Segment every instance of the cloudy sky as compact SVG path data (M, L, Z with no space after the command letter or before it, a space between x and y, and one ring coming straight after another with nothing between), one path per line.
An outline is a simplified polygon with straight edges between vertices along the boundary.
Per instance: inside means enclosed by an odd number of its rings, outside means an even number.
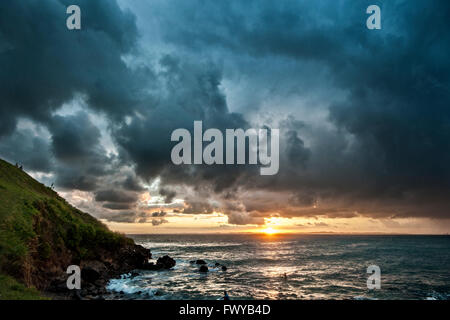
M54 183L56 190L77 207L101 219L115 230L138 233L255 231L270 227L280 231L301 232L361 232L446 233L450 231L450 35L450 3L445 0L334 1L310 0L275 1L271 0L242 1L170 0L4 0L0 5L0 157L13 163L20 162L28 173L47 185ZM280 169L276 176L260 176L258 166L192 165L175 166L171 161L171 132L178 127L192 130L194 120L203 120L203 128L280 128ZM371 3L381 6L382 30L366 29L366 9ZM81 7L81 30L67 30L66 9L72 3Z

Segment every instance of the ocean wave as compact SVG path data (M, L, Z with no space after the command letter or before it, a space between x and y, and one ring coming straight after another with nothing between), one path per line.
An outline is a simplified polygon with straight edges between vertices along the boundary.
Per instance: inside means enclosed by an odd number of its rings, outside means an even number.
M450 300L450 293L445 293L433 292L430 294L424 299L426 300Z
M152 296L156 295L157 289L149 287L144 287L141 282L131 283L129 279L125 277L120 279L111 279L106 287L109 291L118 293L122 292L126 294L136 294Z

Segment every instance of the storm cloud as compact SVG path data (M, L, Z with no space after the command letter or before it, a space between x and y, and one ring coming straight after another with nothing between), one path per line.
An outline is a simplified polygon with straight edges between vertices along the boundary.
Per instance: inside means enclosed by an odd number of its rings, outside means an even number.
M51 119L52 113L77 94L86 95L90 108L107 112L111 117L119 117L132 111L127 107L138 102L139 91L143 89L140 84L139 72L132 72L121 58L132 51L136 43L137 33L134 16L130 12L122 11L115 1L89 1L85 0L75 1L46 1L30 0L25 4L15 1L1 2L0 9L2 15L0 25L2 48L0 55L0 63L3 69L0 78L1 85L0 94L2 98L1 108L2 118L1 134L7 134L13 131L19 117L25 117L45 123ZM83 32L69 32L65 27L66 9L69 4L77 4L83 8Z
M446 1L375 1L382 8L382 30L367 30L365 9L374 1L306 1L278 2L266 0L213 2L164 0L152 1L30 1L25 6L16 1L3 1L0 5L0 64L4 71L0 76L0 156L12 162L21 161L28 170L50 174L60 189L89 191L102 211L98 215L107 220L125 222L150 222L155 226L167 222L166 216L139 210L164 207L172 208L180 214L208 214L219 212L226 214L231 225L260 224L269 216L349 218L360 216L450 218L450 108L450 64L446 53L450 51L450 4ZM171 132L178 128L192 129L194 120L202 120L204 128L280 128L280 169L278 175L262 177L254 166L175 166L170 162ZM65 8L70 3L80 5L82 12L82 30L67 31ZM141 203L140 195L161 196L161 203ZM173 202L182 198L183 207Z

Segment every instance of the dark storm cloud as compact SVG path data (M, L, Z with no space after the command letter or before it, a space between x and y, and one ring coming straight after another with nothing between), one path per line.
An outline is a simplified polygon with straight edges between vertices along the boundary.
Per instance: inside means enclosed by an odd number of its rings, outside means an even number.
M114 203L108 202L104 204L103 203L102 207L107 209L116 210L127 210L132 208L132 204L128 203Z
M120 223L132 223L136 222L141 219L146 219L141 217L145 216L141 213L138 213L134 211L110 211L108 212L104 212L100 214L99 218Z
M205 128L213 127L223 130L227 128L248 128L249 125L240 114L229 112L225 97L220 87L222 76L220 68L213 64L208 62L201 63L166 55L159 61L161 70L158 74L158 97L151 100L155 103L144 108L140 108L138 113L130 117L129 123L121 123L113 129L113 135L120 147L123 157L137 163L136 172L146 180L160 175L165 183L196 185L204 183L214 185L217 190L221 190L233 184L244 170L222 166L209 167L202 166L194 167L173 165L170 159L171 148L176 144L170 141L171 134L175 129L184 128L192 132L194 120L202 120ZM168 200L175 195L170 194L163 194Z
M112 158L107 156L105 151L100 142L101 132L91 121L86 112L79 112L75 114L63 116L57 115L52 116L49 120L48 128L51 134L51 146L52 154L58 162L54 169L57 175L56 184L61 187L69 189L75 189L91 191L97 188L100 178L111 173Z
M97 1L77 0L40 1L30 0L25 4L15 1L2 1L0 5L0 63L2 70L0 76L0 142L3 148L1 155L12 160L21 154L20 159L31 170L42 170L55 172L57 185L62 188L93 191L98 188L101 178L111 174L111 160L100 146L100 132L84 113L69 116L53 115L63 104L81 98L89 108L88 112L97 111L116 121L121 121L124 114L133 113L133 107L140 103L145 85L153 79L147 68L136 66L131 70L124 61L124 56L134 52L138 35L134 15L127 11L121 10L115 1L101 0ZM14 132L18 118L29 118L48 127L51 135L50 148L35 138L32 147L25 136L17 143L16 150L4 150L9 142L19 138L20 131ZM66 27L66 8L73 4L80 5L82 18L82 30L69 31ZM13 134L6 142L1 136ZM28 155L20 150L27 147Z
M176 192L172 190L165 188L160 188L159 192L162 197L163 195L165 203L171 203L176 195Z
M132 203L137 201L137 197L136 194L131 193L123 191L113 190L100 190L102 191L97 191L95 194L95 200L98 201L105 201L117 203Z
M127 210L129 211L112 211L101 214L100 218L110 221L126 223L150 223L155 226L170 222L161 216L154 216L145 212L139 212L133 211Z
M135 15L119 8L115 1L30 1L24 6L18 1L3 1L0 5L0 81L1 140L0 155L11 159L18 157L33 170L49 171L52 162L58 185L67 188L92 191L104 208L114 210L105 214L106 220L147 222L147 214L129 211L145 189L141 185L157 177L161 178L160 194L169 204L177 197L185 199L184 213L225 212L231 224L263 224L265 217L275 214L286 217L307 216L350 217L365 215L376 217L448 217L450 208L450 107L450 64L446 53L450 51L450 3L446 1L375 1L382 7L382 30L367 30L365 8L374 1L232 1L213 2L164 0L152 2L152 10L135 12L158 25L158 37L163 45L152 49L161 53L156 59L139 52ZM271 177L261 177L253 166L174 166L170 162L171 132L179 127L192 130L193 120L202 120L205 128L280 127L280 173ZM250 82L241 105L261 108L259 114L232 112L226 82L237 85ZM108 154L101 144L101 131L85 113L94 112L104 115L118 152L117 158ZM49 143L14 127L20 117L29 118L46 126L51 136ZM82 9L82 30L71 32L65 26L67 4L79 4ZM86 110L72 115L55 115L54 111L78 97L86 103ZM109 176L120 173L121 165L136 170L124 179L107 180ZM309 121L300 117L314 113L317 105L327 116ZM302 100L291 109L283 108L290 100ZM147 60L156 70L138 64ZM185 185L196 194L183 194ZM302 105L313 101L310 110ZM268 109L262 109L267 99L270 103ZM154 39L145 38L150 47ZM291 114L302 107L303 113ZM134 62L130 67L124 61Z
M208 202L195 199L188 199L190 198L186 199L186 202L187 206L180 212L187 214L206 214L213 213L214 209L215 209L214 206L209 203Z
M17 130L11 135L0 140L0 155L12 163L18 163L23 165L24 169L43 172L50 172L52 168L52 162L50 146L48 140L34 134L33 130L27 129L20 129L22 130Z
M239 65L239 56L246 55L276 64L286 59L299 63L309 61L328 73L335 87L346 93L343 97L321 97L329 106L329 119L340 130L334 139L342 148L321 148L329 142L321 140L309 151L297 131L289 131L286 135L290 151L285 154L295 167L280 164L280 173L269 186L256 179L249 179L247 187L264 188L301 193L298 197L311 204L320 198L344 199L340 213L329 215L355 215L348 210L355 210L361 214L448 217L450 202L446 195L450 190L450 118L449 61L445 53L450 50L450 35L442 31L450 29L450 4L445 1L422 2L418 1L384 1L379 3L382 8L382 31L370 31L365 28L365 8L373 2L363 1L357 3L320 1L299 1L280 4L272 1L243 2L229 1L223 3L203 6L203 10L197 10L201 3L181 5L176 14L164 15L162 20L175 27L164 29L164 39L192 52L197 51L231 59ZM161 3L161 10L171 9L175 2ZM314 73L298 74L298 78L314 77ZM284 75L270 75L283 81ZM350 133L350 141L343 138Z
M102 156L104 152L99 143L100 135L100 131L89 119L87 113L81 112L74 115L64 116L57 115L52 117L49 129L52 135L52 148L54 156L61 161L69 163L75 163L90 157L97 158L92 160L103 160Z
M140 72L131 72L122 59L123 55L131 52L134 48L137 37L137 33L134 16L129 12L121 11L115 1L63 0L29 0L25 4L18 1L1 1L0 6L0 63L2 70L0 77L0 94L2 101L0 108L1 118L0 135L11 133L15 127L18 117L27 117L44 123L48 121L52 112L78 94L86 95L90 108L107 112L112 117L118 117L131 111L128 106L136 104L140 97ZM66 7L72 4L80 5L82 12L82 30L70 31L66 28Z
M134 176L129 176L122 182L121 186L126 190L135 191L139 192L140 191L144 191L146 190L142 185L138 178Z
M73 190L93 191L97 189L98 185L98 181L97 177L84 174L80 174L79 168L71 168L67 166L62 166L57 169L56 185L64 189Z
M250 214L240 211L242 212L232 212L228 213L228 222L229 224L242 225L249 225L247 224L254 225L263 225L264 223L264 218L262 217L254 217Z

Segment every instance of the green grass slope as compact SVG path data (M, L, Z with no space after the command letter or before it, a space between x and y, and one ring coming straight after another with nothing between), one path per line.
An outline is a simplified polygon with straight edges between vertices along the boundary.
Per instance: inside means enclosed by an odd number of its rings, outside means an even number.
M106 226L91 216L71 206L54 191L35 180L22 170L0 159L0 299L17 299L36 298L40 295L33 288L44 289L51 275L58 272L70 265L86 259L96 259L102 252L111 251L134 242L120 234L109 231Z
M41 294L34 288L29 288L15 280L14 278L0 274L0 300L46 300L46 298L41 296Z

